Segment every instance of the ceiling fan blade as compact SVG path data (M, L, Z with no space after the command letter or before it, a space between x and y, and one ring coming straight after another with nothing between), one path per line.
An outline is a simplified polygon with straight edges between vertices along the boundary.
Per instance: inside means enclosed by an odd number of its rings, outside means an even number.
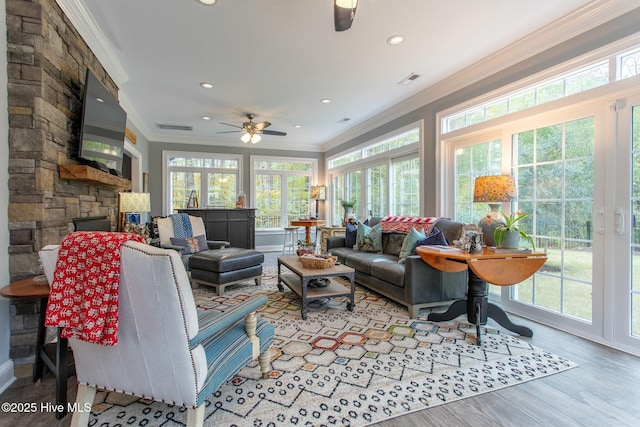
M267 135L274 135L281 136L285 136L288 135L284 132L268 130L262 130L260 133Z
M335 31L339 32L347 30L351 27L356 12L357 6L357 0L349 2L344 0L334 0L334 21ZM339 5L339 3L346 3L346 5Z
M218 122L221 124L234 127L241 129L243 128L240 126L239 126L232 124L222 122Z
M227 131L217 132L218 134L225 133L239 133L243 131L241 130L237 130L239 131Z
M259 131L264 129L270 126L271 124L270 122L264 121L265 122L258 123L254 125L254 128Z

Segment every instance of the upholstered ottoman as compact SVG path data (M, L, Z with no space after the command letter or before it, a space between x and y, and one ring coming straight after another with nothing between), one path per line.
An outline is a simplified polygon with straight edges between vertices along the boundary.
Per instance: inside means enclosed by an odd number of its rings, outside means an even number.
M196 253L190 256L189 263L192 285L195 289L201 284L215 287L217 291L217 295L222 295L226 286L251 279L255 280L256 285L261 285L262 265L264 261L264 254L255 250L239 248L224 248L226 249L209 250Z

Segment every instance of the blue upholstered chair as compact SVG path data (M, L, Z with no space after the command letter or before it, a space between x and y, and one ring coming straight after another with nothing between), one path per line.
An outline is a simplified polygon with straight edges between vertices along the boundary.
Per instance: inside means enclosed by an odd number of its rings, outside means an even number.
M179 254L175 251L130 241L122 245L119 290L119 310L118 343L113 346L104 346L70 338L69 342L73 350L78 382L77 402L80 408L86 403L93 403L96 389L113 390L153 400L174 403L188 408L188 426L199 426L203 424L206 398L253 360L258 359L263 378L267 375L269 368L270 347L274 337L274 326L257 317L255 311L267 301L266 296L255 296L225 312L197 311L188 278ZM90 412L74 412L72 426L87 426ZM46 269L51 269L54 263L42 260ZM54 249L44 256L58 257Z

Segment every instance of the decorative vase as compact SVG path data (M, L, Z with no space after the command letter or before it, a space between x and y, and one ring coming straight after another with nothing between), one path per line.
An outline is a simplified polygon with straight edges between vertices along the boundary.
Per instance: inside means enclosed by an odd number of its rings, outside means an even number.
M494 237L495 228L501 224L505 224L504 220L499 211L501 204L499 203L489 203L490 212L484 216L479 220L478 225L482 229L483 237L484 242L485 246L496 246L496 243Z
M349 218L353 217L353 207L344 207L344 214L342 226L345 227L349 219Z
M511 249L515 249L519 248L520 237L521 237L519 232L517 231L508 231L505 233L505 237L500 247L503 248Z

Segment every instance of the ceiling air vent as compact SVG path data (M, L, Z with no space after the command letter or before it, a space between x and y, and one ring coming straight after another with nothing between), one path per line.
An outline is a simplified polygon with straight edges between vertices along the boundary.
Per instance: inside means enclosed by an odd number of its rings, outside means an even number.
M193 131L193 127L191 126L176 125L168 124L157 124L158 128L165 130L170 130L189 131Z
M346 123L351 120L350 118L346 117L338 121L338 123Z
M406 86L410 84L414 81L420 77L421 76L414 73L410 74L410 75L399 82L398 83L399 85Z

